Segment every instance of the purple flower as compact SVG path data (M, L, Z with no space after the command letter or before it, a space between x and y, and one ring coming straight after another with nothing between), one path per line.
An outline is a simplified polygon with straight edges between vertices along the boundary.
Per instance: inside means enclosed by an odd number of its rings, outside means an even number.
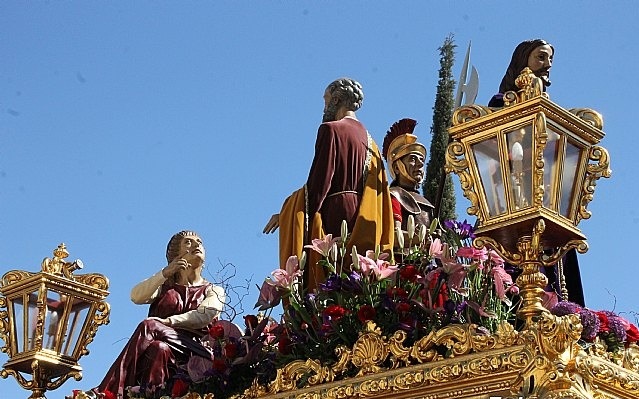
M473 226L466 221L460 222L453 220L447 220L443 223L445 227L459 235L461 240L468 238L472 239L476 237L475 236L473 230Z
M362 291L361 279L361 275L355 271L351 271L346 279L342 280L342 290L347 292L354 293L361 293Z
M567 301L559 302L550 310L553 315L560 316L564 316L570 314L578 314L582 311L582 307L575 303Z
M583 325L582 338L583 339L588 342L592 342L596 337L600 327L600 321L596 313L584 307L579 313L582 325Z
M626 328L624 321L621 317L612 312L608 311L603 311L608 317L608 322L611 333L614 334L618 342L625 342L627 337Z
M320 284L320 289L325 292L333 292L341 290L342 286L342 280L340 276L334 273L330 273L328 277L325 282L325 283Z

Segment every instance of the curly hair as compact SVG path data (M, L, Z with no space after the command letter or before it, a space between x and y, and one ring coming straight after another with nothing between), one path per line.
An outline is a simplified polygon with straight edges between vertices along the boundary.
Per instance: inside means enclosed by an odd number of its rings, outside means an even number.
M345 105L348 111L356 111L361 107L364 96L361 84L358 82L352 79L344 77L336 80L329 84L326 90L330 93L331 97L336 97L339 101L339 105Z
M183 230L173 235L169 241L167 245L166 256L168 263L171 263L175 258L179 256L180 243L184 237L194 236L199 238L199 236L196 232L187 230Z

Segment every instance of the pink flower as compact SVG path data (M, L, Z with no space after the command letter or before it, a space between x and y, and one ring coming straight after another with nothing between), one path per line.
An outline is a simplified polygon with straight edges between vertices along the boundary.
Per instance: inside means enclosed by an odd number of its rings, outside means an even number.
M358 262L364 276L368 276L372 274L376 276L377 280L382 280L386 278L390 277L398 271L399 267L395 265L391 266L390 263L382 259L382 257L376 261L368 257L365 257L358 254Z
M447 248L445 244L443 245L440 239L436 237L431 243L429 249L429 254L430 256L435 258L439 258L442 256L443 252Z
M259 307L259 311L267 310L276 306L280 303L281 298L281 294L277 286L271 284L270 280L266 279L260 289L258 300L254 307ZM257 318L255 318L255 326L257 323Z
M503 267L498 266L494 266L490 272L493 277L494 281L495 288L497 295L502 301L506 299L506 288L513 284L512 277L507 273Z
M481 264L488 259L488 254L486 248L478 249L468 246L464 246L466 247L459 248L456 254L456 256L460 257L469 258L480 263Z
M205 379L207 375L207 371L211 368L213 364L211 360L200 356L191 356L187 363L187 371L189 376L193 382L199 382Z
M289 257L286 264L286 270L280 269L276 269L271 273L272 277L266 280L268 284L284 289L290 289L291 285L303 274L299 269L299 262L298 257L294 255Z
M322 239L312 239L312 245L307 245L303 248L311 249L319 253L324 257L329 257L330 252L334 244L339 241L339 238L332 238L332 234L328 234Z
M493 250L489 250L488 253L490 260L491 261L493 265L503 267L504 263L503 259L498 253Z

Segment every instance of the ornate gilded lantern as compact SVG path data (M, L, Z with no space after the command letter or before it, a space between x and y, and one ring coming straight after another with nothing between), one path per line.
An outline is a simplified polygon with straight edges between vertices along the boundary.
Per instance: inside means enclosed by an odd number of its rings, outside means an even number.
M524 269L522 284L523 294L522 314L525 319L542 311L540 300L535 299L543 288L545 279L538 270L538 265L551 266L571 247L583 253L587 250L584 234L577 227L580 221L591 216L586 207L592 199L597 178L610 176L608 152L597 144L604 137L602 116L590 109L565 109L552 102L542 90L541 81L527 67L516 81L519 91L504 93L504 108L494 109L474 104L459 108L453 115L453 126L448 130L452 141L446 153L446 170L458 174L464 194L471 202L468 213L477 217L476 246L488 245L498 251L511 263L519 265Z
M35 273L15 270L5 273L0 282L0 328L0 336L6 345L0 349L8 354L9 360L0 372L3 379L12 374L22 387L34 391L30 398L44 398L45 391L56 389L71 377L80 381L82 368L78 363L79 358L88 353L87 346L93 339L99 326L109 322L109 304L104 301L108 294L108 279L100 274L73 275L74 271L82 268L82 261L64 262L69 255L64 244L60 244L53 252L53 259L45 258L42 263L42 271ZM23 374L32 374L32 380L28 381Z

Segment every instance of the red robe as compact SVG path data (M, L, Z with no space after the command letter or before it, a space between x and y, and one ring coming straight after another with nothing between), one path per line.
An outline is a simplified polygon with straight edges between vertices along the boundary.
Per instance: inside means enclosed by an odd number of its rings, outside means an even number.
M346 220L350 232L354 226L364 186L364 167L368 154L368 136L365 127L357 120L347 117L340 120L322 123L319 128L315 146L315 154L307 181L308 215L314 215L317 211L321 215L324 232L335 237L340 235L342 220Z
M347 221L349 232L349 239L347 243L347 255L354 244L362 254L366 250L374 250L378 244L382 251L391 251L393 246L394 228L389 189L385 171L379 149L360 122L348 117L338 121L323 123L319 128L314 157L307 184L287 198L280 212L280 266L286 269L286 262L290 255L301 256L303 246L315 238L324 238L324 234L331 234L335 237L340 236L342 219ZM310 291L325 280L326 272L323 267L317 266L318 256L314 251L310 251L304 278L304 284Z
M110 391L115 394L125 398L124 388L131 386L159 386L168 381L175 372L176 362L186 362L191 355L201 356L207 358L211 358L211 353L200 343L199 338L206 332L205 328L200 331L193 331L167 326L154 319L145 319L140 323L97 389L100 392ZM198 308L206 296L206 290L212 285L208 283L197 286L171 285L164 283L161 292L151 305L149 309L149 317L165 318L173 315L182 314Z

